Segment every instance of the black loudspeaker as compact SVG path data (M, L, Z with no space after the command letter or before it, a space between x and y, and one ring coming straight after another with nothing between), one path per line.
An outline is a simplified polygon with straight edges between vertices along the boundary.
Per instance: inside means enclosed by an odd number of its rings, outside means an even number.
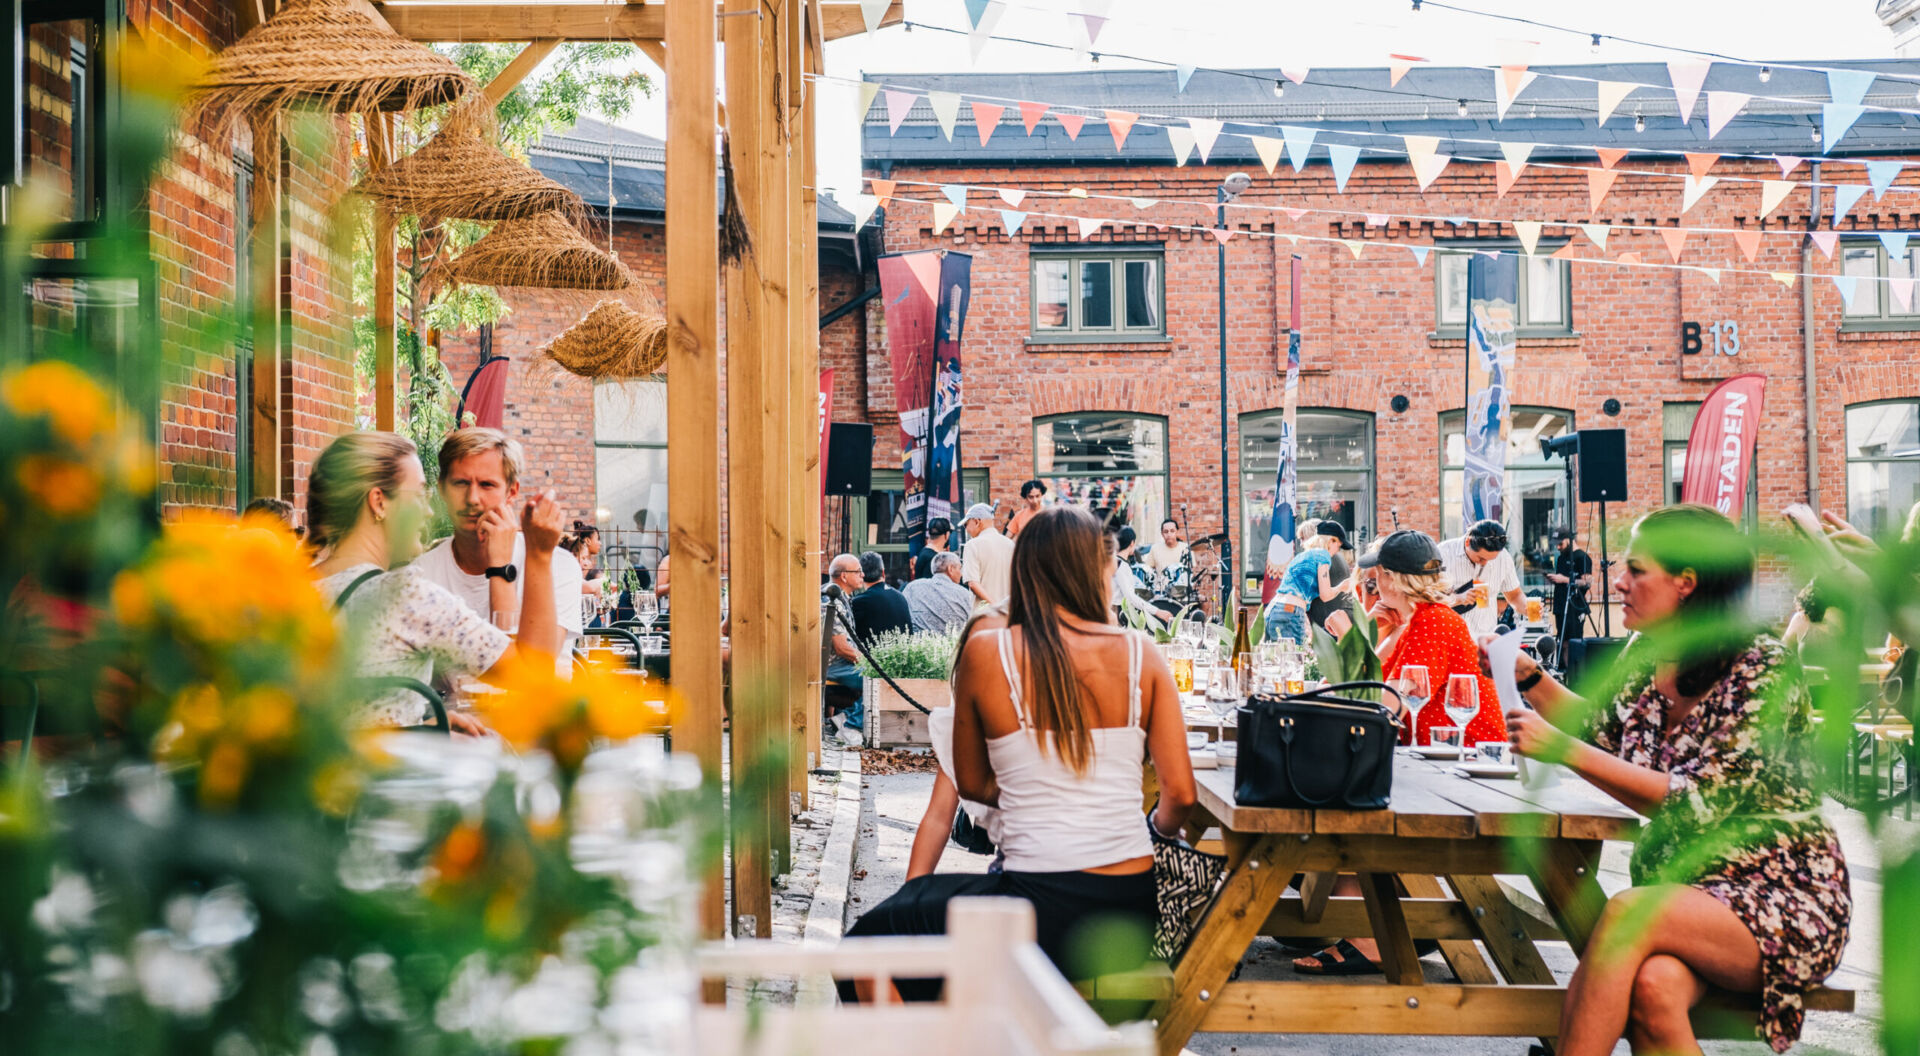
M826 493L840 495L866 495L871 488L871 465L873 442L873 429L869 423L830 423L826 477Z
M1577 690L1579 680L1592 669L1603 669L1612 663L1626 642L1624 638L1588 637L1567 639L1564 644L1563 683Z
M1578 486L1580 502L1616 502L1626 500L1627 489L1625 429L1584 429L1579 431Z

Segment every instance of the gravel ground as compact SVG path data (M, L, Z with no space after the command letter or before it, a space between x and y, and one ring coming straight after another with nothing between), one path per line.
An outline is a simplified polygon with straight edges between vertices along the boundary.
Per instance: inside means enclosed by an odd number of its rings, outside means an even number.
M1828 814L1840 833L1853 874L1855 909L1851 942L1842 966L1829 984L1857 991L1858 1014L1811 1013L1797 1054L1867 1054L1877 1052L1874 1026L1880 1011L1880 878L1878 849L1860 814L1833 808ZM896 890L903 881L912 840L933 783L928 772L863 775L864 799L848 922ZM1374 1038L1370 1037L1198 1034L1189 1047L1198 1056L1254 1054L1278 1056L1411 1056L1526 1053L1528 1041L1508 1038ZM1262 938L1254 947L1241 977L1252 981L1293 978L1290 962L1274 942ZM1609 844L1602 861L1601 882L1610 893L1628 886L1626 844ZM988 860L948 845L939 866L941 872L984 872ZM1564 943L1543 943L1543 958L1563 983L1576 965L1570 950ZM1757 1042L1708 1042L1709 1056L1763 1056L1771 1051ZM1887 835L1892 839L1920 840L1920 823L1893 822ZM1425 961L1429 979L1442 982L1449 974L1437 955Z

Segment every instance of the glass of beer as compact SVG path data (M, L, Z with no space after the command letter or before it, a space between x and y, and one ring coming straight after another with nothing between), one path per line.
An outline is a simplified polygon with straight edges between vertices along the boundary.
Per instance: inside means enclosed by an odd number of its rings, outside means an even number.
M1526 600L1526 621L1531 624L1537 624L1543 621L1543 602L1541 598L1529 596Z
M1488 607L1490 603L1490 593L1483 580L1474 579L1472 588L1476 606L1482 608Z
M1170 663L1177 692L1185 694L1194 692L1194 650L1192 646L1184 644L1175 644L1171 651Z

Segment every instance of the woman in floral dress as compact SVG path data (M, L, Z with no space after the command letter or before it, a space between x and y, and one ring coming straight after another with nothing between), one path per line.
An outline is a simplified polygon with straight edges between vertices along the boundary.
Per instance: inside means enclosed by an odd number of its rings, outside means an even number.
M1851 907L1848 872L1834 831L1819 817L1809 699L1790 649L1743 624L1738 609L1753 578L1753 556L1746 540L1723 515L1703 506L1675 506L1641 519L1615 585L1633 638L1612 671L1612 690L1597 709L1542 673L1524 654L1515 666L1518 685L1538 711L1518 710L1506 716L1516 748L1523 755L1560 762L1649 819L1630 862L1633 888L1610 899L1569 986L1562 1016L1559 1050L1569 1056L1599 1056L1627 1037L1635 1053L1699 1052L1688 1013L1712 988L1761 995L1760 1035L1777 1052L1791 1047L1803 1026L1803 994L1838 967L1847 939Z

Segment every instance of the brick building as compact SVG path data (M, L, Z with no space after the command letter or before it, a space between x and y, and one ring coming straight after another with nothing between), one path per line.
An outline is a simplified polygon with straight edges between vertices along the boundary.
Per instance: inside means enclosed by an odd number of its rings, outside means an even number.
M1173 70L1046 74L870 74L868 80L1006 107L984 144L966 106L949 138L922 95L893 133L883 104L866 115L862 149L867 175L897 181L884 221L886 251L941 249L972 254L972 301L966 328L962 459L970 488L1006 502L1029 476L1124 511L1150 535L1163 515L1186 520L1191 538L1221 530L1218 254L1226 255L1228 405L1236 552L1263 552L1273 482L1290 307L1288 257L1303 257L1300 500L1303 516L1333 516L1364 537L1399 526L1458 533L1467 250L1521 250L1517 221L1541 221L1535 253L1522 259L1521 321L1507 491L1513 541L1535 586L1548 529L1572 516L1589 544L1595 510L1571 507L1561 460L1544 460L1537 440L1588 427L1627 430L1629 499L1608 511L1616 539L1637 514L1673 498L1694 408L1721 376L1758 371L1769 379L1751 494L1762 512L1811 499L1883 530L1920 496L1920 300L1880 279L1911 277L1914 251L1874 236L1920 225L1920 180L1908 174L1882 197L1861 197L1824 250L1804 233L1832 227L1833 188L1809 183L1867 185L1861 159L1914 157L1920 129L1913 114L1869 113L1824 160L1814 139L1828 80L1812 72L1715 65L1704 87L1762 95L1712 138L1701 111L1682 121L1662 64L1540 68L1503 120L1495 119L1493 70L1416 67L1394 86L1386 69L1318 70L1276 98L1279 71L1196 72L1182 92ZM880 305L870 305L865 418L876 424L875 468L899 464ZM1248 133L1282 140L1281 124L1318 130L1303 168L1264 169ZM1208 158L1176 164L1166 125L1186 131L1188 117L1226 123ZM1454 161L1421 193L1400 136L1431 135ZM1226 209L1230 240L1213 239L1216 189L1236 170L1253 174L1252 188ZM1808 156L1787 199L1763 217L1761 180L1782 178L1781 154ZM1710 191L1684 204L1684 152L1716 152ZM1495 182L1501 141L1538 144L1503 197ZM1597 146L1627 150L1596 210L1589 199ZM1609 120L1598 126L1594 80L1641 83ZM936 234L931 206L962 184L969 207ZM1910 108L1911 82L1880 80L1867 103ZM1328 144L1362 147L1342 193L1329 162ZM1000 188L1024 189L1025 224L1009 235ZM1140 114L1117 152L1102 112ZM1030 135L1018 119L1021 99L1051 105ZM1851 308L1829 274L1861 276ZM1683 323L1706 337L1702 353L1683 354ZM1685 234L1672 269L1674 227L1718 230ZM1820 275L1789 287L1768 272ZM1913 76L1915 63L1860 64ZM1110 220L1082 238L1078 216ZM1759 241L1751 263L1736 236Z
M155 420L162 512L192 507L233 508L262 493L303 501L305 473L322 445L352 424L353 393L347 272L333 263L330 211L350 179L348 130L344 119L308 116L262 159L245 123L220 135L207 125L181 127L147 198L116 152L125 99L150 85L125 84L114 51L137 37L205 59L240 36L235 6L206 0L145 0L145 2L14 6L17 38L25 42L21 80L8 85L6 108L19 130L21 149L0 170L9 203L23 203L27 184L52 195L56 220L19 274L9 275L4 320L5 358L32 358L59 335L79 335L132 364L160 363ZM102 247L121 237L139 247L132 262L114 260ZM273 290L266 317L253 320L254 288Z

